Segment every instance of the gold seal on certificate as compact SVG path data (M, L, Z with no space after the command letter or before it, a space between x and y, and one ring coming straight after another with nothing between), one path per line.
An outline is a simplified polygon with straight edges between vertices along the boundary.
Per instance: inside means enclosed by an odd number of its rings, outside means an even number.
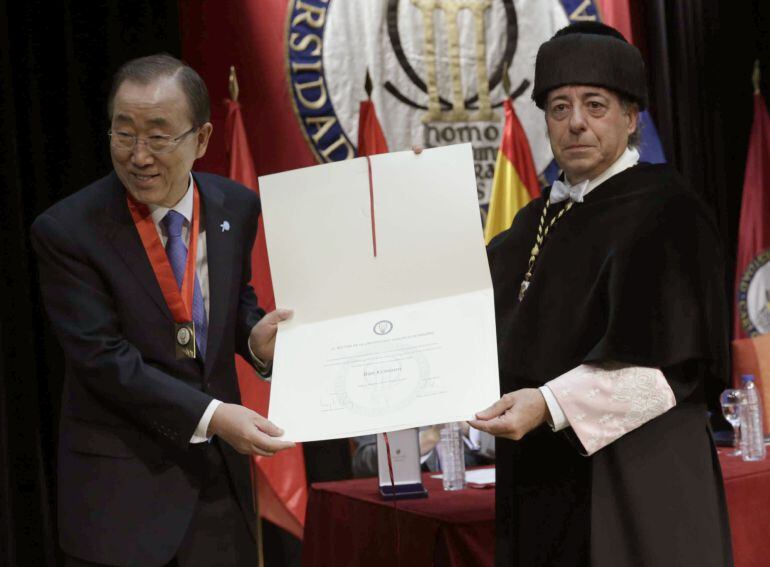
M196 354L195 339L195 331L193 322L186 323L175 323L175 349L177 359L188 358L195 358Z

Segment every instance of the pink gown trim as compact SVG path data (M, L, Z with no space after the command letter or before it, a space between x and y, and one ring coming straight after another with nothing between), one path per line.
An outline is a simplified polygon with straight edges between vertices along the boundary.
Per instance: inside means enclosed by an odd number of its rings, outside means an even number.
M590 455L672 408L676 403L674 394L660 369L635 366L625 366L613 363L601 365L582 365L547 383L574 431L586 450L586 454Z

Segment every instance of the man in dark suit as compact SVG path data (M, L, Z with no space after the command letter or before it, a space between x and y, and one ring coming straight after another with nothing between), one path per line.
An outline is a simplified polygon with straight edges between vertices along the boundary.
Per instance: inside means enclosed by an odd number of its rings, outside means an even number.
M112 173L60 202L39 216L32 228L33 243L39 257L41 286L47 312L65 354L65 378L60 431L58 478L60 541L69 565L256 565L255 520L248 454L270 455L292 445L277 438L282 431L263 417L240 405L234 361L237 352L265 375L272 357L277 323L291 314L283 309L264 315L250 286L250 256L261 206L252 191L221 177L191 172L194 161L204 155L212 130L206 86L194 70L170 56L158 55L131 61L117 72L110 97Z

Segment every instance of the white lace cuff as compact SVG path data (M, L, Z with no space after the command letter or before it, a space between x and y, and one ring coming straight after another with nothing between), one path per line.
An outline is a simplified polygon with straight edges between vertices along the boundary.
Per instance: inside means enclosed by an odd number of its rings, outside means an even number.
M592 454L673 407L676 403L674 395L662 372L656 368L620 365L614 362L601 365L582 365L552 380L547 384L588 455Z

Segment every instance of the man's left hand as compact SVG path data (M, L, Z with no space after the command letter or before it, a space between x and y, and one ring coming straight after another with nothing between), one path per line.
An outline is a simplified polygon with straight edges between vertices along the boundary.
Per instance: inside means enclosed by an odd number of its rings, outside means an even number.
M251 330L249 340L249 344L253 353L261 360L265 362L273 360L274 355L275 341L278 323L282 321L290 318L293 312L287 309L277 309L265 315Z
M498 437L502 437L518 441L531 431L546 421L548 410L544 397L538 389L532 388L526 388L505 394L502 398L486 409L476 414L476 420L469 421L469 424L479 430L484 431Z

